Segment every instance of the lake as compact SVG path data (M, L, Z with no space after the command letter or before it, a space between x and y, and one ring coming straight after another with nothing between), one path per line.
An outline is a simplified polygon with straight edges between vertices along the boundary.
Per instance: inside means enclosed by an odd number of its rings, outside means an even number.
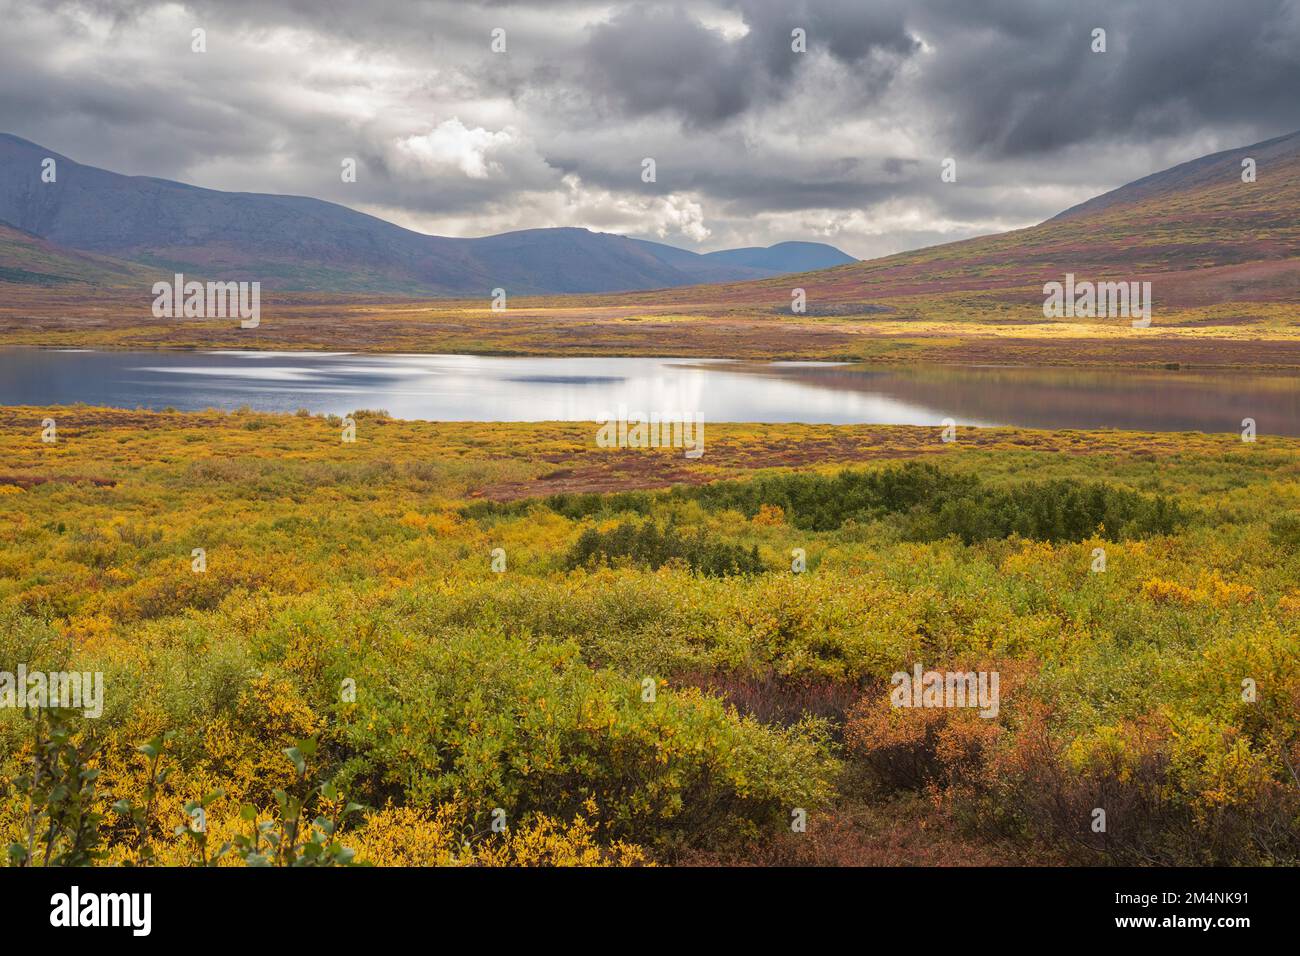
M194 410L248 406L261 410L344 414L360 408L383 409L400 418L450 421L605 420L624 406L630 414L657 412L702 413L706 421L906 424L935 425L950 417L961 425L1002 425L1054 429L1114 428L1165 431L1239 432L1243 418L1254 418L1260 434L1300 435L1300 374L1280 372L973 367L870 367L837 363L789 362L764 363L674 358L534 358L317 352L135 352L13 349L0 351L0 405L89 404L133 408Z

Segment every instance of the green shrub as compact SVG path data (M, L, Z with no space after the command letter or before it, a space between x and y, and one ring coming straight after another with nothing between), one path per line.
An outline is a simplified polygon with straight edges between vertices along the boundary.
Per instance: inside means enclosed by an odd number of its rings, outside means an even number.
M780 507L790 525L800 530L819 532L835 531L850 521L862 523L893 518L899 522L907 540L932 541L955 535L967 543L1016 536L1038 540L1081 541L1103 529L1114 539L1172 533L1189 518L1176 504L1161 496L1152 497L1112 485L1067 479L993 486L974 476L947 471L927 462L909 462L874 470L844 470L834 475L795 473L674 488L657 494L643 492L551 496L539 504L573 520L626 513L650 515L656 503L697 502L710 513L732 509L752 519L764 505ZM521 501L507 504L476 503L465 510L467 517L515 516L540 503ZM597 548L593 538L583 546Z
M1300 512L1289 512L1274 519L1270 524L1270 535L1275 545L1283 551L1289 554L1300 553Z
M661 531L653 520L639 525L627 521L604 533L594 528L586 529L565 557L565 567L571 569L596 565L610 565L625 561L640 566L656 569L674 560L685 562L695 572L714 577L758 573L766 570L755 547L748 550L739 545L711 540L702 529L689 536L679 534L672 525Z
M834 767L821 725L807 724L780 730L737 715L717 699L692 689L674 691L660 685L648 701L643 680L585 666L573 643L528 643L501 635L468 633L416 645L398 667L383 663L381 673L357 673L358 701L344 716L332 746L347 754L337 780L359 799L380 807L391 797L407 805L429 808L453 799L471 799L479 827L487 828L497 807L513 822L537 811L562 818L579 814L590 800L600 807L607 838L628 839L665 849L712 845L755 834L759 828L788 824L791 807L812 807L830 796Z

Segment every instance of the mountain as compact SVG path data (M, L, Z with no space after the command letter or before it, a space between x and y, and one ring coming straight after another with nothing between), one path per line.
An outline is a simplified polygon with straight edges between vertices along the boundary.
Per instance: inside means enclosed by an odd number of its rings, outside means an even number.
M894 320L986 321L998 326L1042 321L1043 284L1070 274L1097 281L1151 281L1157 309L1192 310L1227 304L1272 303L1272 308L1221 313L1229 324L1269 321L1300 301L1300 132L1191 160L1095 197L1033 227L773 278L774 271L825 266L835 250L812 243L782 243L769 250L737 249L701 255L662 244L574 229L531 230L476 239L428 237L337 205L300 197L223 193L156 179L121 176L60 159L58 189L38 182L39 160L49 152L17 138L0 135L0 219L17 228L0 231L0 280L49 283L80 278L95 285L138 283L137 275L182 270L209 278L258 277L267 286L322 292L484 295L499 285L511 293L617 293L598 300L610 305L713 314L740 312L789 313L791 288L805 288L810 316L891 315ZM1256 182L1242 182L1242 160L1255 160ZM1203 324L1209 317L1187 310L1185 321ZM589 298L572 302L574 309L597 303Z
M910 312L919 317L947 317L980 308L1041 307L1043 282L1060 281L1066 272L1097 281L1151 280L1157 303L1183 309L1240 301L1300 303L1300 131L1260 143L1209 155L1157 172L1075 206L1036 226L921 249L782 279L667 291L637 297L638 301L666 304L724 302L730 307L750 306L788 311L791 286L805 287L810 313L819 307L841 314L870 311L884 301L894 311ZM1255 159L1256 182L1242 182L1242 160Z
M1181 192L1241 183L1242 161L1249 157L1256 162L1257 180L1267 190L1279 181L1278 172L1294 166L1300 151L1300 131L1252 145L1211 154L1147 176L1070 208L1053 218L1057 221L1078 218L1114 207L1134 204ZM1259 169L1262 165L1265 175L1260 179Z
M778 274L819 270L858 261L834 247L823 243L789 241L776 244L767 248L753 247L718 251L705 254L705 258L722 263L763 270Z
M586 293L658 288L759 278L848 259L839 250L818 243L782 243L769 249L733 250L702 255L663 244L575 228L535 229L464 240L424 235L337 204L306 197L216 191L158 178L122 175L79 163L13 135L0 134L0 222L56 247L105 257L145 267L153 274L188 272L200 278L257 279L270 288L318 291L485 295L498 286L513 294ZM56 181L42 182L40 164L47 156L56 160ZM87 281L100 281L103 273L88 268Z
M148 272L137 265L106 257L63 249L32 234L0 223L0 281L50 287L79 283L113 285L131 281L145 282Z

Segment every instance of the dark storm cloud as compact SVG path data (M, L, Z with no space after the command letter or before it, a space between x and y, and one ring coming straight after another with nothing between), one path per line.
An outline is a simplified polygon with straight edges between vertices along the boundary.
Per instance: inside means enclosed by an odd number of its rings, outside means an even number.
M0 126L84 162L223 188L308 194L379 212L419 228L466 235L533 226L582 224L709 247L823 237L862 256L1030 223L1099 191L1208 151L1257 141L1300 128L1300 0L1098 0L1088 3L1036 0L740 0L613 4L568 0L468 3L457 0L192 0L186 3L0 1ZM359 160L359 182L344 185L337 172L344 156ZM941 184L938 165L949 155L958 160L958 183ZM507 30L508 53L493 55L488 42L493 27ZM640 161L650 155L658 162L658 183L640 182ZM190 53L190 29L208 30L209 53ZM1091 53L1091 30L1107 30L1107 53ZM807 53L790 49L795 28L807 31Z
M674 112L693 125L706 126L737 116L757 101L782 100L792 89L789 81L805 57L793 49L796 28L813 38L812 52L823 51L834 60L855 70L862 84L878 88L886 85L898 63L920 47L916 39L907 33L897 12L856 2L775 4L750 2L737 5L748 32L734 39L700 21L683 7L632 6L618 12L610 19L592 28L590 39L581 52L588 68L583 77L604 96L617 102L631 114L665 111Z
M859 66L877 55L892 54L903 57L918 51L918 40L907 29L901 6L887 3L874 4L847 0L823 0L816 2L771 3L764 0L739 0L735 5L750 30L743 42L752 56L763 64L769 76L781 79L789 77L800 60L791 56L792 30L800 27L813 41L813 48L822 47L836 60L851 66Z
M1014 0L977 5L949 0L918 7L917 24L932 40L939 54L921 89L934 103L943 103L957 143L998 156L1042 153L1087 141L1139 140L1224 124L1248 124L1260 132L1290 130L1298 125L1295 90L1300 88L1300 7L1292 0L1182 0L1176 3L1117 1L1101 3L1047 5L1026 0ZM1107 52L1092 53L1092 30L1105 29Z
M636 7L619 13L612 19L595 27L585 50L592 85L633 114L671 110L696 123L709 124L737 115L748 107L753 92L752 61L737 44L729 42L719 31L709 29L679 8L662 11Z

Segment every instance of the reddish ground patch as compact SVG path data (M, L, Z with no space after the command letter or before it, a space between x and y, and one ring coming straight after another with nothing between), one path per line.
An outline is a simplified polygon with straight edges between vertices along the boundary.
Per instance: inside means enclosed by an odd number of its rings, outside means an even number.
M941 443L939 427L865 426L811 426L807 431L764 439L761 426L739 426L748 430L749 438L731 437L729 426L716 426L713 439L706 434L706 454L699 460L686 459L681 450L606 450L584 443L561 455L547 456L546 461L565 465L530 480L498 483L481 488L473 497L501 501L558 494L662 489L677 484L698 484L764 469L837 465L945 454L952 451L998 447L1053 451L1070 454L1135 454L1131 440L1119 433L1061 431L1030 432L1001 429L961 429L955 446ZM1154 441L1142 454L1166 454L1179 450Z
M921 795L906 795L873 803L863 802L859 797L826 810L809 814L805 833L785 833L773 841L721 854L690 853L681 863L700 866L855 866L864 867L933 866L997 866L1058 865L1063 862L1042 848L1029 848L986 839L975 841L962 836L950 816Z
M69 484L88 483L98 487L116 487L116 480L91 476L61 475L42 476L6 474L0 476L0 485L16 486L25 489L48 483L65 483Z

